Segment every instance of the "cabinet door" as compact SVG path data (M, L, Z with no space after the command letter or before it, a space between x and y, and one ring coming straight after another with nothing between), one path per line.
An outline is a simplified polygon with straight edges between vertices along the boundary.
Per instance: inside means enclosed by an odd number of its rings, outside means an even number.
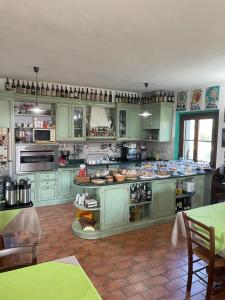
M61 198L62 200L66 198L72 198L73 196L73 186L72 177L73 171L72 173L71 169L67 169L69 170L60 170L60 176L61 194Z
M57 140L70 140L73 138L72 133L72 106L68 104L58 104L57 107L57 113L56 126Z
M139 115L142 111L141 107L140 109L128 109L127 112L127 137L130 139L141 140L143 136L142 131L142 117Z
M175 213L175 187L176 189L175 181L171 179L169 180L164 179L164 180L155 181L153 185L153 213L155 218L165 217L174 215Z
M106 188L108 189L103 190L102 195L102 201L101 218L102 228L111 228L120 226L124 225L128 223L128 207L129 191L127 187L112 188L108 187Z
M56 187L49 187L51 188L39 189L39 199L40 201L55 200L56 198Z
M120 109L118 110L117 121L117 137L122 139L123 138L127 138L127 110L125 109Z
M210 205L211 201L211 186L212 178L212 174L206 174L208 175L204 175L204 205Z
M1 100L0 98L0 128L10 128L11 126L11 101L9 100Z
M73 108L72 129L73 127L73 138L77 140L84 140L85 138L85 134L86 130L85 127L85 108L80 106L81 107L75 106Z
M160 104L156 103L158 104L154 104L144 105L142 109L143 111L147 111L153 115L147 117L142 120L142 128L145 129L159 129L160 127Z
M163 142L167 142L171 141L172 130L173 122L173 107L171 106L162 106L160 116L160 128L159 137L159 141Z
M195 187L195 193L193 199L193 206L195 207L199 207L204 205L204 177L206 177L202 175L200 176L196 176L194 177Z

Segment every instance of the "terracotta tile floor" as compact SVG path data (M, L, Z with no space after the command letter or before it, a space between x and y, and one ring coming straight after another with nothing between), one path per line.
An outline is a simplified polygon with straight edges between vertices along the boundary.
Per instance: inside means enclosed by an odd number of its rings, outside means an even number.
M68 256L75 255L100 294L102 298L108 300L131 299L135 300L144 299L152 300L157 299L163 299L180 300L185 299L187 268L186 244L182 241L177 248L173 248L170 242L172 223L153 226L147 229L143 229L98 240L84 240L74 236L71 229L71 225L74 218L74 209L72 204L60 205L36 208L41 222L43 232L38 255L38 261L42 262ZM192 300L201 300L205 299L205 286L194 277L192 289ZM225 293L216 295L218 296L211 299L225 299Z

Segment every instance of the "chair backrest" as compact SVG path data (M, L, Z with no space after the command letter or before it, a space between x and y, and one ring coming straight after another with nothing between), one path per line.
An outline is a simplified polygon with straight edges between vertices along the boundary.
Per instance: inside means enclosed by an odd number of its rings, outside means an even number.
M200 222L195 220L190 217L184 212L182 212L186 231L187 238L188 250L189 251L193 253L193 245L196 245L207 254L208 257L213 259L215 255L215 228L211 226L212 227L209 227L205 225Z
M17 247L5 249L1 249L0 252L0 258L8 257L10 256L22 254L27 254L27 253L31 254L32 258L31 259L31 263L21 264L20 265L18 261L18 264L11 266L7 266L1 267L0 265L0 272L7 271L23 267L31 265L37 264L37 243L32 244L34 245L30 245Z

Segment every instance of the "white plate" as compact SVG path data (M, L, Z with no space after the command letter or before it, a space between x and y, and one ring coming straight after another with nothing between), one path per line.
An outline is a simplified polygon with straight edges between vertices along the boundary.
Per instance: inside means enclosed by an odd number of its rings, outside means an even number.
M154 177L159 178L168 178L172 176L168 175L157 175Z
M140 179L145 180L153 179L156 177L154 176L139 176Z

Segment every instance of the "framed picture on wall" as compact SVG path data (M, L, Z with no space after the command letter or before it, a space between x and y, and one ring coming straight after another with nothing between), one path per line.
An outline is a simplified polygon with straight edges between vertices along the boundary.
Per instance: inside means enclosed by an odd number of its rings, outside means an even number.
M191 110L200 110L201 108L202 95L203 91L202 89L196 89L192 91L191 98Z
M179 93L178 91L177 98L177 105L176 110L179 111L186 111L187 107L187 91L180 91Z
M209 87L206 89L205 98L205 105L206 109L213 109L218 108L219 96L220 90L220 86L211 86L213 87Z

